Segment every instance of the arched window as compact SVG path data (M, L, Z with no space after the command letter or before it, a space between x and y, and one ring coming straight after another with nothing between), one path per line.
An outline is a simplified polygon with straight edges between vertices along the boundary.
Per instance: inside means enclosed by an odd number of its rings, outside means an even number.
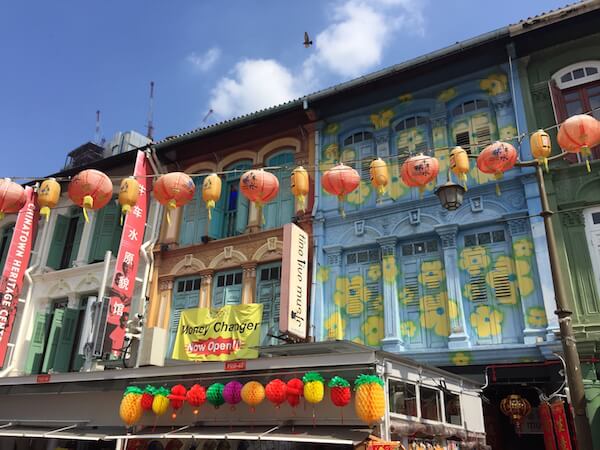
M492 133L493 125L489 102L483 99L473 99L464 102L452 108L451 113L453 118L452 127L452 133L454 137L454 144L462 147L470 153L476 153L492 142Z
M290 181L290 177L294 162L294 156L292 151L283 151L269 158L265 164L269 167L280 167L280 169L271 171L278 177L279 183L279 192L276 198L267 204L264 208L263 212L265 220L265 229L280 227L290 222L294 214L294 199L291 192Z
M568 66L560 70L553 75L552 78L556 83L559 89L565 89L600 80L600 61L583 61Z
M431 137L429 121L427 117L420 115L406 118L400 121L395 125L394 129L396 133L396 141L398 160L400 165L410 156L420 153L426 153L431 147Z
M340 162L353 167L359 174L361 178L361 185L352 195L347 198L347 203L349 210L369 207L374 204L374 197L370 183L370 165L372 161L376 157L374 137L372 132L366 130L362 131L355 131L345 137L342 141L344 143L340 155Z
M9 224L11 225L7 225L0 230L0 271L2 271L5 263L14 230L14 224Z

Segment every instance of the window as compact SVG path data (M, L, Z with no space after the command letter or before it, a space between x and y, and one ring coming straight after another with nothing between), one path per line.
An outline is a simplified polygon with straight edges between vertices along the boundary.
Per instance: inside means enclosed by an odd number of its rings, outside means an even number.
M473 234L465 235L464 239L465 247L470 247L480 245L484 245L492 243L505 242L506 240L505 234L504 230L497 230L490 232L485 232Z
M242 285L242 271L240 270L233 271L221 272L215 275L215 283L213 291L212 306L214 308L220 308L227 305L235 305L241 303Z
M460 397L459 395L446 391L442 394L444 395L445 421L450 424L462 426L461 408Z
M597 292L600 297L600 209L596 208L584 210L585 226L585 231L588 239L588 247L591 259Z
M434 389L424 387L420 385L419 390L420 395L421 417L425 419L437 421L442 421L440 410L440 402L439 391Z
M118 203L113 200L106 206L98 211L98 213L94 220L94 229L92 243L89 260L90 263L104 261L106 250L111 250L115 257L117 254L122 232L122 227L120 217L120 209ZM72 224L77 227L80 219ZM138 237L143 241L143 236Z
M179 244L182 246L196 244L221 237L223 215L220 205L215 205L212 214L212 219L209 223L208 216L208 211L205 203L202 199L202 187L205 177L194 177L195 191L192 201L184 206L180 228Z
M453 108L452 113L453 116L459 116L465 114L471 113L475 111L488 108L489 104L487 100L481 100L471 100L463 103Z
M47 266L57 270L59 270L71 267L78 254L84 223L84 218L79 208L72 208L69 215L57 215L51 244L47 262ZM102 211L101 209L96 220L96 228L102 228ZM96 235L92 245L98 252L100 243L96 240L100 237ZM103 253L99 260L104 260L104 253ZM112 223L112 227L115 228L115 223ZM109 204L104 208L110 208ZM98 218L100 221L98 225Z
M273 345L277 344L277 339L271 337L279 334L280 296L281 263L271 264L272 265L259 266L257 272L257 287L256 302L263 305L263 312L261 328L261 345Z
M455 141L455 145L463 147L467 152L476 154L486 146L492 142L492 131L491 114L488 101L481 99L473 99L460 104L452 109L451 113L454 118L452 128Z
M0 271L3 270L6 259L14 230L14 224L8 225L2 228L0 232Z
M287 151L276 155L267 160L267 167L281 167L273 172L279 180L279 191L276 198L264 206L263 213L265 221L265 229L280 227L287 223L291 222L294 212L294 198L291 193L290 178L294 163L294 156L292 152Z
M389 405L391 413L407 415L407 416L418 417L417 407L416 386L413 384L390 379L388 383L389 387L388 394L389 392Z
M552 77L556 82L559 89L565 89L591 82L600 80L600 61L585 61L574 64L562 69L556 73Z
M249 203L247 199L239 193L239 187L240 179L243 173L251 168L251 162L247 161L238 163L226 169L226 171L233 171L226 175L222 188L222 193L221 198L213 214L213 219L216 212L217 220L221 220L221 233L220 237L230 237L245 233L247 225L249 209Z
M199 305L199 298L201 283L200 277L187 277L175 280L169 319L168 334L168 353L167 357L171 357L182 311L191 308L197 308Z
M399 166L410 156L420 153L424 153L428 154L431 147L431 140L430 125L428 119L423 116L414 116L402 120L395 125L398 162Z
M438 245L437 240L428 240L428 241L406 244L402 245L402 256L408 256L431 253L438 253Z
M371 132L363 131L351 135L347 137L344 141L344 145L350 145L373 139L373 136Z

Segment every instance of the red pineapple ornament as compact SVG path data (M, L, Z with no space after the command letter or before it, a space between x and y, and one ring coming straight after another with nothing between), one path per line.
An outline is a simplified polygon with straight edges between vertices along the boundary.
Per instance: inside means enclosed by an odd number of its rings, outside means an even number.
M152 409L152 404L153 402L156 389L152 386L151 385L147 385L142 395L141 402L141 406L144 411L151 411Z
M350 383L342 377L336 376L331 379L328 385L330 389L330 397L333 404L338 407L344 407L348 405L351 400L351 394Z
M177 416L177 411L183 406L186 399L187 389L183 385L179 384L171 387L171 392L168 396L170 402L173 409L172 417L174 420Z
M193 412L196 416L199 411L199 407L206 402L206 392L204 387L198 384L194 384L187 392L186 397L187 402L194 408Z
M299 405L301 397L302 397L303 393L304 384L302 380L298 378L293 378L288 381L286 387L287 387L286 391L287 401L290 406L294 408Z
M286 383L279 379L274 379L267 384L265 388L265 393L268 400L274 404L278 409L281 404L285 402L287 397L287 387Z

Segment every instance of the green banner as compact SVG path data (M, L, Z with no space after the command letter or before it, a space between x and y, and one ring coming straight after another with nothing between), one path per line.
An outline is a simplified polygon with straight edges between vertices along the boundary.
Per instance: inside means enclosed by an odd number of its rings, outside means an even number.
M217 310L206 308L195 308L182 311L177 331L172 357L174 359L190 361L224 361L242 359L253 359L258 357L258 348L260 341L260 332L263 304L249 304L247 305L230 305Z

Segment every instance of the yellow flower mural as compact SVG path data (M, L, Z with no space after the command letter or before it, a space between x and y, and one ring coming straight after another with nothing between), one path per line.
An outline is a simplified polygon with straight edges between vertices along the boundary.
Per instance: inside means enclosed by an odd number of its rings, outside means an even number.
M449 317L446 308L446 298L445 294L441 294L434 296L428 295L423 297L420 302L420 323L424 328L432 330L436 335L446 337L450 334Z
M380 342L384 335L384 325L383 318L379 316L371 316L363 323L362 328L363 335L364 335L366 344L372 346L379 346Z
M534 282L530 275L531 268L530 264L527 260L517 259L515 263L516 265L516 271L517 279L521 296L527 296L531 294L534 290Z
M460 255L459 264L461 269L466 271L472 275L478 275L482 270L487 268L490 264L490 259L487 250L481 246L475 246L473 247L468 247L462 250Z
M452 355L450 359L451 363L457 366L465 366L470 364L472 360L470 353L464 352L457 352L453 354Z
M360 337L356 337L352 339L352 342L359 344L364 345L364 340Z
M432 261L426 261L421 264L421 270L418 276L418 281L422 284L428 288L432 289L436 289L440 287L445 277L445 274L442 262L439 260L434 260Z
M330 268L326 266L320 266L317 271L317 281L322 282L326 282L329 280L330 272Z
M330 135L337 134L339 131L340 127L339 123L331 123L330 125L329 123L325 129L325 134Z
M334 167L335 162L339 160L339 148L337 144L330 144L324 149L322 153L322 157L319 165L320 171L324 172Z
M513 249L516 257L519 258L524 258L532 256L533 247L533 243L530 239L526 238L522 238L515 241L513 245Z
M390 120L394 117L394 113L391 109L387 109L375 114L371 114L370 117L371 122L376 130L388 127Z
M356 161L357 157L356 151L354 149L350 148L346 148L344 149L343 149L340 155L340 161L347 165L351 165Z
M389 191L389 195L392 200L397 200L409 192L409 188L402 181L399 175L399 166L397 162L393 162L395 163L390 164L390 183L388 187Z
M425 135L421 130L416 128L412 128L399 133L397 141L397 145L398 149L406 149L406 148L410 151L415 151L417 145L425 142Z
M495 96L507 91L508 87L508 80L506 74L492 74L480 81L480 88L485 91L490 95Z
M457 96L457 90L454 88L450 88L441 92L437 97L438 101L445 103L451 100L455 97Z
M417 299L417 293L408 289L405 287L399 290L399 301L404 305L408 305L414 303Z
M414 321L405 321L401 322L400 327L400 329L402 336L413 337L415 336L417 328L417 326Z
M400 95L398 98L399 102L402 103L407 103L413 100L413 95L409 93L405 93L407 94Z
M517 131L515 127L513 126L508 126L501 128L499 131L500 140L506 141L510 141L511 140L516 136L517 136Z
M382 275L381 265L379 264L372 264L369 268L367 275L370 281L376 281L380 279Z
M329 317L325 322L325 328L327 332L327 337L330 339L338 339L340 340L344 338L344 333L346 325L345 321L339 311L337 311L332 314Z
M383 259L382 263L383 269L383 278L385 283L391 283L397 279L398 272L394 256L392 255L388 255L381 258Z
M334 304L340 307L344 307L346 302L346 294L348 282L348 278L343 276L336 277L336 285L334 295Z
M352 192L346 196L346 202L353 205L360 205L367 201L370 195L372 190L371 185L367 182L361 179L359 187Z
M487 274L486 279L487 284L493 288L498 302L502 304L509 304L513 305L517 303L517 298L515 286L516 277L513 266L513 260L507 256L499 256L494 262L494 268Z
M503 314L499 309L484 305L482 306L478 306L470 316L470 322L472 327L480 338L485 338L493 336L500 336L502 331Z
M545 328L548 324L545 309L538 306L534 306L527 309L527 321L528 325L534 328Z

